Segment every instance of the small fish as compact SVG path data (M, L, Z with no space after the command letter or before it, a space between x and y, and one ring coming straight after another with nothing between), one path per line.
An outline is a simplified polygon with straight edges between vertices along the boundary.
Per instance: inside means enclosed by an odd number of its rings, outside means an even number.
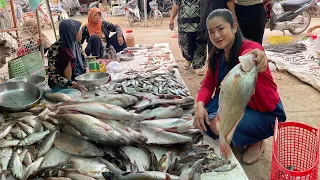
M49 151L53 144L57 133L57 131L52 132L46 139L45 138L41 145L39 150L38 157L40 157L47 153Z
M42 125L42 121L40 119L38 122L37 120L37 124L36 122L34 129L34 132L42 132L44 130Z
M22 161L23 163L23 161L25 157L25 155L28 151L28 149L23 149L23 150L19 155L21 163Z
M18 154L15 150L13 153L13 154L10 165L10 169L15 178L22 179L23 177L23 167Z
M70 162L74 164L74 168L80 173L84 175L90 176L90 177L99 179L103 178L102 174L100 173L107 171L107 169L106 165L96 158L75 157L74 157L70 157Z
M167 172L169 167L173 164L173 153L170 151L165 154L163 154L163 155L159 161L159 171L163 172Z
M0 148L7 148L17 146L20 141L21 140L0 140Z
M16 139L22 140L23 139L28 135L22 130L20 129L15 129L11 131L12 136Z
M8 169L8 166L13 153L13 152L12 148L4 148L1 150L0 148L0 166L2 169L4 171Z
M23 130L28 134L30 134L34 132L34 129L31 127L21 122L18 122L18 123Z
M14 125L9 125L7 126L1 130L0 131L0 139L1 139L7 136L10 132L13 126Z
M238 164L230 163L228 164L226 164L215 169L212 171L219 172L226 172L230 171L236 167L237 165Z
M41 157L34 162L28 166L25 172L24 177L26 179L32 174L38 170L40 166L43 161L44 157Z
M42 124L47 130L54 131L58 128L56 126L46 121L42 121Z
M191 180L193 177L195 173L200 172L200 170L202 163L204 159L200 159L198 160L192 165L193 166L183 171L182 172L180 176L181 179L187 180Z
M32 164L32 156L30 152L26 152L25 156L23 160L23 163L28 166L31 164Z
M123 171L112 163L100 157L97 157L97 159L98 159L103 163L104 163L109 170L114 173L120 175L118 174L122 174L125 172Z
M41 132L36 132L29 135L25 138L19 142L18 146L25 146L33 144L41 140L47 135L51 132L48 130Z

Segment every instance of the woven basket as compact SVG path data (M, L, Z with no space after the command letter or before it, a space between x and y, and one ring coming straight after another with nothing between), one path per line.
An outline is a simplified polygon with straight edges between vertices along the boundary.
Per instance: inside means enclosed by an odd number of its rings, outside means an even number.
M9 76L10 79L16 77L27 75L36 75L45 76L46 74L44 67L43 61L41 56L41 52L39 51L38 51L27 55L19 57L8 62L8 66Z

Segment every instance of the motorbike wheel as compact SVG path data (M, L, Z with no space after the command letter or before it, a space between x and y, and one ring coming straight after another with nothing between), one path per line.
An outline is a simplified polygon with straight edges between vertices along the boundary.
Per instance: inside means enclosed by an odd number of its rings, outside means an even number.
M157 9L155 10L151 10L149 14L149 17L152 23L157 27L161 25L163 21L163 17L162 13L158 10Z
M134 22L136 18L134 15L135 14L129 13L128 18L129 25L132 27L134 27Z
M293 35L298 35L302 33L309 27L311 20L311 14L309 12L305 11L300 14L304 17L302 18L306 18L306 22L302 22L304 23L303 28L295 28L288 31Z

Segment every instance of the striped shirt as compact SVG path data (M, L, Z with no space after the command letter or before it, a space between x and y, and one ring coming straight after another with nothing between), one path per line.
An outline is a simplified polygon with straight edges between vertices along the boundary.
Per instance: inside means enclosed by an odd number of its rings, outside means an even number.
M237 4L243 6L248 6L262 3L264 1L262 0L237 0Z

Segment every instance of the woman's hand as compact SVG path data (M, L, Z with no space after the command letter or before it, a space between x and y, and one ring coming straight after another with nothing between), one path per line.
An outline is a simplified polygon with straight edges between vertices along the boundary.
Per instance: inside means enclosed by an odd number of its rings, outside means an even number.
M72 88L78 89L83 95L87 90L85 87L76 82L72 82Z
M121 35L117 36L118 43L121 47L123 45L124 41L123 37L124 36Z
M196 106L196 108L194 120L193 124L195 128L199 129L200 130L207 131L207 129L204 123L207 123L207 125L210 125L209 119L207 111L204 106L204 103L202 102L198 102Z
M255 49L251 51L247 54L251 54L255 56L254 60L256 64L257 70L258 72L262 72L266 70L268 61L266 56L265 52L259 49Z
M312 35L312 31L315 30L313 28L309 28L307 31L307 32L306 36L309 37Z
M175 20L171 19L169 21L169 28L172 32L174 29L174 21Z
M90 73L90 70L87 66L85 71L87 72L85 73Z

